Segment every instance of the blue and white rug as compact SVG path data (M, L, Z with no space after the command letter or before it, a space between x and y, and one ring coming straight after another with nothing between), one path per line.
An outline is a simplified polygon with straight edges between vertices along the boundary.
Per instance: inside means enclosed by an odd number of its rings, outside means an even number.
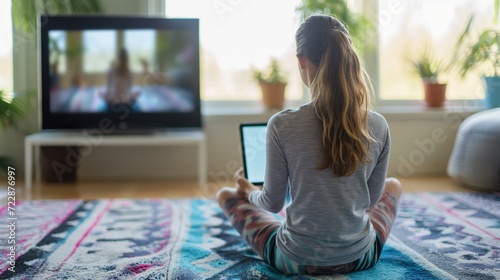
M8 226L0 226L0 248L1 252L0 279L322 279L322 277L294 276L283 276L260 260L243 241L224 216L215 201L194 199L190 200L146 199L140 200L116 199L106 200L82 201L78 200L26 201L18 202L15 211L15 231L11 231ZM329 279L500 279L500 194L433 193L403 194L395 225L378 264L370 270L327 278ZM0 209L1 220L6 224L10 216L7 206ZM13 233L16 244L13 251L9 242Z

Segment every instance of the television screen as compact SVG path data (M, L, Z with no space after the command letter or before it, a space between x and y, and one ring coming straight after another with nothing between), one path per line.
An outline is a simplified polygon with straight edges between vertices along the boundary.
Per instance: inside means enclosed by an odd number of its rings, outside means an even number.
M192 19L138 18L108 17L56 16L58 17L41 17L42 129L67 129L96 128L103 118L110 119L124 129L183 127L201 127L199 76L199 41L198 20Z

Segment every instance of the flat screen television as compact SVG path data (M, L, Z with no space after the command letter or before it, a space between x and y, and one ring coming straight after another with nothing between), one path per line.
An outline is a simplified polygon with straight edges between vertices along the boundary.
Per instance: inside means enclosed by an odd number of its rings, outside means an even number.
M181 19L126 17L82 16L41 16L39 24L40 40L41 126L42 130L80 130L105 126L107 131L140 131L170 128L201 128L199 60L199 21L195 19Z

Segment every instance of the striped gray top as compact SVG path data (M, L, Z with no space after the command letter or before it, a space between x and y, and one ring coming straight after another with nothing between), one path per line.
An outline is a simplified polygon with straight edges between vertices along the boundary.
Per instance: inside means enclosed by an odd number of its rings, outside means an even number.
M383 192L388 165L390 148L390 138L388 124L382 115L369 111L368 124L370 133L377 141L371 143L369 152L370 158L368 162L358 167L353 175L346 177L335 177L330 169L322 170L317 169L323 159L321 135L321 123L314 111L311 102L296 109L289 109L278 113L269 120L266 139L266 171L263 191L253 191L249 196L249 201L254 205L272 212L279 212L285 205L286 193L290 193L291 201L286 210L286 219L277 235L277 245L285 255L294 261L304 265L328 266L348 263L358 259L368 251L376 236L374 229L365 210L376 203L380 199Z

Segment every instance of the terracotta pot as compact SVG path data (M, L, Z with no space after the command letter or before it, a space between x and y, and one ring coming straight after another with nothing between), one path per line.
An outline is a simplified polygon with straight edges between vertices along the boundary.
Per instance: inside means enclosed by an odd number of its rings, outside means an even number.
M446 99L446 84L441 84L433 82L429 82L425 81L423 82L424 86L424 91L425 95L424 100L427 106L430 107L443 107L445 103Z
M283 108L285 99L285 92L286 84L280 83L259 83L262 91L262 101L265 108L272 109L279 109Z

